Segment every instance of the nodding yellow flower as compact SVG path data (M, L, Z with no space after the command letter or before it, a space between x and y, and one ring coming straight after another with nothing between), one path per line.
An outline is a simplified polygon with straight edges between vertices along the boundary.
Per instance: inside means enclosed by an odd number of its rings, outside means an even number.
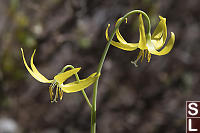
M49 83L51 84L49 88L49 90L51 102L57 102L58 97L59 97L61 101L63 97L63 92L67 93L71 93L80 91L86 88L95 82L96 80L100 75L100 74L95 73L91 74L88 78L77 81L72 82L67 84L63 84L63 82L67 80L70 77L76 74L80 71L81 68L74 68L70 70L63 72L60 73L55 76L53 80L50 80L46 78L38 71L33 62L33 60L35 53L36 50L34 50L34 51L31 58L30 62L31 66L31 68L28 66L26 61L24 55L23 49L21 48L22 55L25 66L28 71L34 78L40 82L45 83ZM53 91L55 87L55 96L53 92ZM53 98L54 95L54 100Z
M142 61L145 56L150 63L151 55L152 54L161 56L169 53L173 47L175 40L175 35L172 31L171 33L171 37L166 45L164 46L167 37L167 33L166 18L159 16L160 20L160 21L157 26L152 35L152 37L150 33L149 32L146 36L145 32L144 23L143 24L142 14L140 14L139 17L139 28L140 38L138 43L128 43L122 36L119 31L119 27L116 31L116 36L119 41L120 42L112 41L111 40L111 44L114 46L119 48L123 50L130 51L136 50L138 47L140 50L136 60L131 62L137 66L137 62L140 58L142 63ZM109 24L106 30L106 39L109 40L108 31L110 24ZM115 25L119 24L118 23L122 18L119 18ZM127 18L126 21L127 23Z

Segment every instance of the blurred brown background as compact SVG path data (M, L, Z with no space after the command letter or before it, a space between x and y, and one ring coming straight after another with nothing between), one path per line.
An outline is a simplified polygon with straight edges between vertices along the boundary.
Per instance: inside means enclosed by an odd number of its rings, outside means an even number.
M185 132L185 100L200 100L200 47L199 43L200 27L200 0L105 0L1 0L0 3L0 133L90 133L90 111L81 93L64 94L64 100L55 104L51 104L48 91L49 85L37 82L26 70L22 61L20 50L21 46L24 50L26 59L29 62L32 52L36 48L35 64L41 73L50 79L62 69L66 64L71 64L77 67L83 67L79 73L80 77L84 78L96 71L98 63L106 43L104 32L109 22L112 28L117 19L129 11L136 9L140 9L146 12L150 17L152 25L152 33L159 20L159 15L167 18L168 35L173 31L176 36L175 44L173 49L168 55L162 56L152 56L150 64L145 60L136 69L129 61L135 60L139 51L127 52L111 46L103 68L98 92L97 121L97 133L181 133ZM137 42L139 37L137 14L135 16L128 18L128 24L122 24L120 29L124 37L131 42ZM86 89L86 91L91 99L92 86Z

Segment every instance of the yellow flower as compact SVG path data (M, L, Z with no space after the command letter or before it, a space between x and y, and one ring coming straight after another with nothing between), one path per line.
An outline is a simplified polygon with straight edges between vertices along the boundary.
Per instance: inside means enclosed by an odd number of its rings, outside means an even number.
M140 38L138 43L128 43L121 35L119 31L119 27L116 31L116 36L119 41L120 42L112 41L111 40L111 44L114 46L119 48L123 50L130 51L136 50L138 47L140 50L139 54L136 60L131 62L137 66L137 62L141 57L141 61L143 60L144 56L147 57L148 62L150 62L151 56L151 54L157 55L161 56L169 53L173 47L175 40L175 35L172 31L171 33L171 37L166 45L164 46L167 36L167 29L166 22L166 18L159 16L160 20L160 21L153 33L151 37L151 34L145 34L144 23L143 24L142 14L140 14L139 17L139 28ZM108 31L108 30L110 26L109 24L106 30L106 39L109 40ZM122 18L121 18L116 22L116 26L118 23Z
M36 50L34 50L34 51L31 58L30 65L31 63L31 68L28 66L26 61L24 55L23 49L21 48L22 55L24 63L26 68L33 77L40 82L45 83L51 83L49 90L51 102L57 102L58 94L60 98L60 100L62 100L63 94L63 92L70 93L77 92L82 90L86 88L95 82L96 80L100 75L100 74L95 73L91 74L88 78L77 81L72 82L67 84L64 84L62 83L70 77L78 73L81 68L74 68L72 69L56 75L53 80L50 80L44 77L37 69L33 63L33 61L34 55ZM56 86L55 95L54 99L53 100L54 93L53 95L53 90Z

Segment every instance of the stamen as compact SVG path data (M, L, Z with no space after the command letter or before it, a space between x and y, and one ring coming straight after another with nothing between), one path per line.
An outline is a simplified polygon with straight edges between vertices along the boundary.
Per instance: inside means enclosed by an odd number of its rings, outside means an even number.
M56 88L56 92L53 102L57 102L58 94L58 85Z
M50 98L52 103L54 92L53 94L53 90L56 84L55 83L54 81L50 86L49 88Z
M57 102L58 92L58 88L57 84L59 84L55 81L50 85L49 90L51 103L56 102ZM55 97L53 91L55 87L56 85L57 87L55 91ZM54 100L53 98L54 95Z
M49 89L50 99L52 102L53 96L52 87L50 85Z
M145 51L145 58L147 58L148 52L147 48Z
M141 57L141 64L144 58L144 51L142 49L142 56L141 54L142 59Z
M50 85L49 90L50 95L51 103L56 102L57 102L59 96L60 100L62 100L63 96L63 90L59 87L58 83L59 85L59 83L55 81ZM55 87L56 85L55 94L56 95L54 95L53 91Z
M147 58L148 60L149 63L151 58L151 53L149 51L148 56Z
M135 67L138 67L137 63L139 59L140 59L143 54L144 57L144 51L142 50L141 49L138 55L136 60L135 61L131 61L131 63L135 65Z
M63 96L63 92L61 88L59 88L59 92L60 102L62 100Z

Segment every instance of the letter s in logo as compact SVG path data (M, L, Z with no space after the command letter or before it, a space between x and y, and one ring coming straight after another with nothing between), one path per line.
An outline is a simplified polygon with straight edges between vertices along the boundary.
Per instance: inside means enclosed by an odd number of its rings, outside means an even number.
M190 114L188 115L194 116L198 114L198 108L197 110L198 104L196 103L189 103L188 107L189 109L188 113ZM192 110L192 111L191 112L191 110Z

